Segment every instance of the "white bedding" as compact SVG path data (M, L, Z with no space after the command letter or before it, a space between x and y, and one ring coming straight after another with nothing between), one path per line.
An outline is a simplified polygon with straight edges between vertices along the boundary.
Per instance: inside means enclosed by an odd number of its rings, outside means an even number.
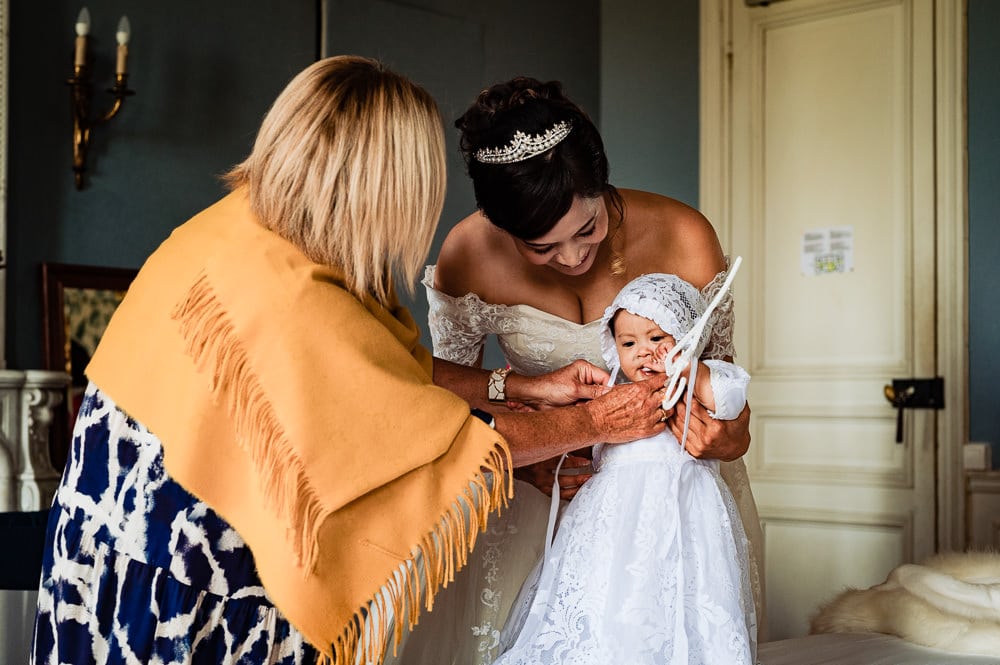
M961 655L923 647L889 635L870 633L814 634L806 637L767 642L758 647L758 660L761 665L985 665L1000 665L1000 653L995 657Z

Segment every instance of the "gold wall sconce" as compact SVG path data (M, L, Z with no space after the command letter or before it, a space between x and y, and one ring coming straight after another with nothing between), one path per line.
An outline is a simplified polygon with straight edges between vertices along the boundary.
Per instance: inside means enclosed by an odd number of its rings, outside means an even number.
M85 6L80 12L75 25L76 37L73 76L66 81L71 88L71 97L73 121L73 168L77 190L83 190L83 175L85 170L91 129L110 120L120 111L126 97L136 94L127 87L126 63L130 36L130 26L127 16L122 16L118 24L116 33L117 49L114 86L108 90L114 97L114 102L110 109L102 115L92 118L90 113L92 90L88 60L87 42L90 29L90 17L89 12Z

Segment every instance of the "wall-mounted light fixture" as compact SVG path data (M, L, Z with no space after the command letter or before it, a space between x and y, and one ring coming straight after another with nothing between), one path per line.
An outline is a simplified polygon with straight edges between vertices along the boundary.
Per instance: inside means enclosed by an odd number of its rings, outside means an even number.
M71 96L73 120L73 169L75 176L75 183L78 190L83 189L83 174L86 169L86 160L91 128L107 121L114 117L122 107L125 97L135 94L127 86L126 64L130 34L130 26L127 16L122 16L118 24L116 33L117 49L115 79L114 86L107 91L114 95L113 106L105 113L95 118L91 118L90 112L92 89L89 74L87 42L90 29L90 17L89 12L85 6L80 12L75 25L76 37L73 76L66 82L71 88Z

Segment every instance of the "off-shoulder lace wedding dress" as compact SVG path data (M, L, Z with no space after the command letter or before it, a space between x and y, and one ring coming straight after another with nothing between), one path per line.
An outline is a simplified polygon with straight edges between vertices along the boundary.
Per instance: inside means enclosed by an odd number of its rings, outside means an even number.
M550 499L530 484L515 481L515 496L509 508L491 519L486 532L482 534L466 565L435 599L433 612L423 614L418 625L407 635L395 657L390 653L385 662L403 665L484 665L493 662L499 654L501 630L522 585L543 552ZM468 365L477 364L488 334L496 335L500 347L513 372L533 376L550 371L582 358L604 368L599 339L600 319L581 325L527 305L490 305L471 293L456 299L434 289L435 266L428 266L422 283L426 287L429 304L429 325L436 357ZM759 522L744 464L741 460L720 465L721 473L735 500L750 546L751 565L748 573L758 617L762 617L761 558L761 536ZM732 334L733 323L732 300L728 294L716 312L704 357L717 358L733 355ZM723 272L701 291L709 300L725 279Z

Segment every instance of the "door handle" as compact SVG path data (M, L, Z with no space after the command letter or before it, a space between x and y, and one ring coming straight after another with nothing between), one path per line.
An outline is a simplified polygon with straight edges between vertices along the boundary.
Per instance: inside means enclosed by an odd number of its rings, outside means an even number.
M886 398L897 410L896 443L899 444L903 442L903 408L921 408L944 409L943 377L936 377L928 379L893 379L891 385L885 385L883 391Z

